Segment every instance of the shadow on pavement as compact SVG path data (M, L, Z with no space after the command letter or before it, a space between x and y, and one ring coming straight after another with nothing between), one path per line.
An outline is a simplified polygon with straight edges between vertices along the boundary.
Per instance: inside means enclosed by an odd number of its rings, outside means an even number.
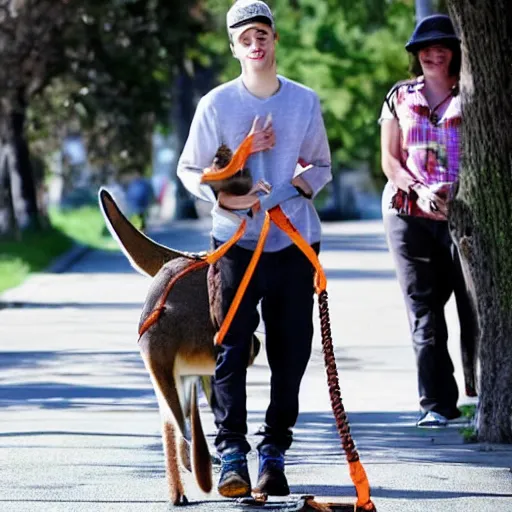
M454 491L444 491L428 490L424 491L418 490L396 489L389 489L377 487L371 487L371 494L372 498L385 498L411 500L417 499L422 500L444 499L474 497L505 498L512 497L512 493L497 493ZM320 485L302 486L294 486L292 485L290 489L293 494L311 494L317 496L346 496L348 501L355 496L354 489L352 486L324 486Z
M321 251L371 251L388 252L385 235L381 234L363 234L351 235L347 234L341 235L334 235L324 234L322 237Z
M483 449L480 444L465 444L459 430L469 424L463 419L452 422L449 427L438 429L420 429L415 426L416 414L409 412L347 412L352 433L362 459L374 462L393 460L398 464L419 463L458 463L473 466L484 464L489 467L500 468L509 467L512 463L512 450L502 445ZM299 415L299 419L295 428L294 443L289 454L289 464L303 464L306 459L309 464L346 464L337 430L331 413L304 412Z
M115 310L132 309L142 310L143 301L139 302L124 303L116 302L50 302L46 303L36 302L18 302L14 301L7 304L10 309L59 309L63 308L82 309L95 309L102 310L111 309Z
M86 409L92 411L96 409L125 410L156 410L157 406L153 390L139 352L107 352L37 351L33 352L1 351L0 356L0 409L18 408L43 409Z
M344 269L327 269L325 273L328 280L339 279L339 280L356 279L360 280L365 279L373 280L378 279L388 279L395 280L396 275L394 270L366 270Z

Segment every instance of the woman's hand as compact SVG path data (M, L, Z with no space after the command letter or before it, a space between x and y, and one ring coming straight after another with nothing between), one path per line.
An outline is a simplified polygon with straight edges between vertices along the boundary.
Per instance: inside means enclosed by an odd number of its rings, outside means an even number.
M418 196L417 204L420 209L434 218L438 220L447 220L447 200L436 194L429 189L429 187L421 183L416 183L411 188Z

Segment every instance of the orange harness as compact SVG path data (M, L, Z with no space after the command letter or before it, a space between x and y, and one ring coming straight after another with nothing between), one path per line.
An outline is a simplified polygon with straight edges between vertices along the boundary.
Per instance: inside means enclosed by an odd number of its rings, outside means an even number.
M326 277L317 255L311 247L302 237L283 212L281 207L277 206L266 212L261 233L255 250L230 307L219 330L215 336L214 343L219 346L225 337L252 277L264 247L270 226L271 220L280 228L288 234L294 243L301 249L311 262L316 270L315 279L315 290L318 295L326 289ZM225 255L229 249L239 241L246 229L246 223L244 219L233 237L216 249L190 264L172 278L166 287L153 311L139 328L139 336L143 335L159 318L169 294L176 282L189 273L215 263Z
M315 291L318 294L322 333L322 339L331 403L341 441L349 466L350 477L356 489L357 499L355 506L356 510L375 512L376 508L371 499L368 479L351 436L350 429L342 401L332 343L326 290L327 282L325 273L315 252L286 216L280 206L275 206L266 212L264 221L257 245L228 311L219 330L214 337L214 343L220 346L236 313L262 253L269 230L271 221L286 233L311 262L316 272L314 281ZM141 337L159 318L172 287L180 278L193 271L213 264L225 255L229 249L239 241L246 229L246 222L244 219L233 237L216 249L192 263L171 279L154 309L138 330ZM202 178L202 182L226 179L230 177L243 167L247 158L251 153L252 137L248 136L236 151L227 167L219 170L205 169Z

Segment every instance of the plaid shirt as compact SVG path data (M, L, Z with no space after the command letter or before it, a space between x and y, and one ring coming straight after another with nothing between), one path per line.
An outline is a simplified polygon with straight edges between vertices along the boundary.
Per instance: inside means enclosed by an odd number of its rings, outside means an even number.
M449 196L452 192L459 173L461 110L461 102L457 86L442 104L447 108L440 118L435 110L431 110L422 91L424 84L422 76L416 79L398 83L389 91L382 109L381 120L397 118L400 128L401 164L417 181L434 189L440 187L443 193ZM416 205L417 196L414 192L406 193L389 182L384 193L390 208L404 214L428 217L430 216Z

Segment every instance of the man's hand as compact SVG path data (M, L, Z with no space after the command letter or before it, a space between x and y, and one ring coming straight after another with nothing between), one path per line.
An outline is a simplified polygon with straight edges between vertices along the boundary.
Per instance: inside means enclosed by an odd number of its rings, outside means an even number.
M259 192L261 192L265 194L269 194L272 190L272 186L267 182L263 180L259 180L251 189L248 193L248 195L255 194Z
M313 190L306 180L301 176L299 175L292 179L292 185L300 190L305 197L310 198L311 198L313 194Z
M260 127L259 116L256 116L253 122L249 135L253 135L252 148L251 152L254 153L271 149L275 146L275 134L273 130L272 121L270 114L262 127Z
M270 185L262 180L259 180L252 188L248 194L242 195L236 195L221 191L218 196L219 204L223 207L230 210L240 210L251 209L255 214L260 208L258 194L259 192L266 194L270 193L271 189Z
M420 209L437 220L447 220L447 200L436 194L429 189L429 187L421 183L416 183L411 188L418 196L417 204Z

